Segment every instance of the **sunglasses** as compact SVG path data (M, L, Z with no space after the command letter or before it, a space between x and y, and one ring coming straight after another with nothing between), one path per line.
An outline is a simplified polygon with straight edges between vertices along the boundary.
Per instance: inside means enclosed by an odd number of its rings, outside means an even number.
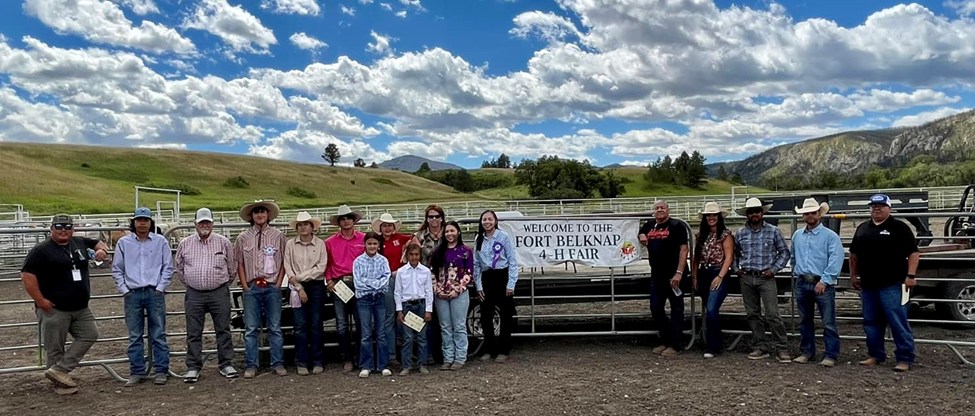
M251 213L264 213L269 211L266 208L262 207L259 207L252 209Z
M54 224L53 227L56 230L73 230L73 225L71 224Z
M443 217L440 215L427 215L426 218L429 219L440 219Z
M746 215L761 214L764 212L762 209L750 209L746 211Z

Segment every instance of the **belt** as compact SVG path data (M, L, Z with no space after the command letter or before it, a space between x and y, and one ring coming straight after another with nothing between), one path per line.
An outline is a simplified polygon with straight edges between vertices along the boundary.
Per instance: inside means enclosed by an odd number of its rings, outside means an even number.
M798 275L797 277L804 280L805 282L810 283L817 283L821 280L821 276L813 275Z
M698 267L700 268L719 269L724 265L722 264L702 264Z
M762 272L763 271L753 270L744 270L744 269L740 271L740 272L745 275L750 276L761 276Z
M185 286L189 288L196 292L205 293L209 293L218 290L223 289L229 283L224 283L217 287L216 288L203 290L194 288L188 285Z
M423 304L425 301L425 299L421 299L415 299L401 302L405 305L414 305Z

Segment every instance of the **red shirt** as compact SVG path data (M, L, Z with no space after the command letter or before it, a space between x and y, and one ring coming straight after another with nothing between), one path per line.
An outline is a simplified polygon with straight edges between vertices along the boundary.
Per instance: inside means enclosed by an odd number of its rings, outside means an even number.
M384 240L381 244L380 253L387 258L391 270L396 271L405 263L403 249L412 239L412 235L397 233L391 235L389 240Z

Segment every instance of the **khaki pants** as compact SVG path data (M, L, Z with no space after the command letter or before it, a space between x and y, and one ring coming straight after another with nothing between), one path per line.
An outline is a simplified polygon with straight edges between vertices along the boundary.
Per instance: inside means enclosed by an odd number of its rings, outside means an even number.
M36 309L42 336L42 340L46 355L46 367L55 367L65 372L70 372L77 367L84 356L98 338L98 333L94 317L88 307L75 311L63 311L55 309L49 314L40 309ZM74 339L65 351L68 333Z

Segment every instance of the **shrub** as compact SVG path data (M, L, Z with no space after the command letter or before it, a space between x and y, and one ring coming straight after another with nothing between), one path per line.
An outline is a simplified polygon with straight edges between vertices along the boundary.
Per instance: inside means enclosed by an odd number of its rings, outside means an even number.
M235 177L227 178L223 184L223 186L231 188L236 188L240 189L249 188L250 184L246 179L241 176L237 176Z
M292 186L288 188L286 192L288 195L301 198L312 199L316 198L318 196L314 192L310 191L297 187Z
M164 184L149 183L142 185L147 187L169 189L173 189L181 191L181 195L201 195L202 191L198 188L184 183L168 184ZM153 192L148 190L144 192Z
M81 164L81 167L86 168L90 168L90 165L86 162L85 162Z

